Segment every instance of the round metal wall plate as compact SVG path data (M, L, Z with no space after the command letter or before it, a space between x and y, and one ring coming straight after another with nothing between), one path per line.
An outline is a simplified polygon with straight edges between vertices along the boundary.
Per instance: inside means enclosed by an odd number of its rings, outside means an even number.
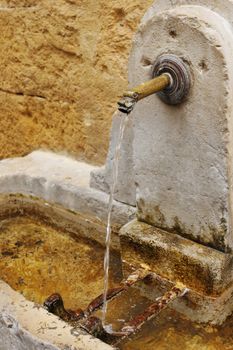
M157 94L161 100L167 104L176 105L181 103L187 99L191 86L191 77L190 70L188 66L182 59L175 55L169 54L164 54L159 57L155 63L153 67L153 78L154 78L162 74L167 73L171 78L171 84L166 88L162 91Z

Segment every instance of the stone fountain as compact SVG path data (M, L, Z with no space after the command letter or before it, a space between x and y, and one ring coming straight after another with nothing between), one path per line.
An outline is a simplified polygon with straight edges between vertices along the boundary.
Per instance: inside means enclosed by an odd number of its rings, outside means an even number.
M232 57L233 40L232 21L233 4L229 1L156 1L144 17L135 38L129 62L129 82L131 87L147 81L152 78L154 64L161 55L170 54L178 56L190 68L192 84L188 99L179 105L170 105L153 95L138 103L129 120L123 144L118 186L115 196L116 200L137 207L137 218L124 226L120 233L122 257L127 265L138 266L145 264L153 271L170 280L183 282L191 291L177 307L191 318L201 322L221 323L233 311L232 286L232 248L233 244L232 225L232 154L233 150L232 93L233 82ZM116 115L114 121L109 156L105 168L92 174L92 186L107 192L109 184L112 156L121 115Z
M232 169L233 147L233 110L232 106L233 80L233 3L229 0L220 1L212 0L156 0L144 16L135 37L129 61L129 85L133 87L151 79L156 61L163 55L176 55L190 71L190 90L186 99L177 105L169 104L155 94L138 102L128 120L121 151L118 183L114 196L113 224L115 232L120 231L121 252L126 275L133 268L144 268L160 276L167 284L181 282L191 291L172 306L194 321L221 324L233 310L233 235L232 228L233 214ZM0 161L0 187L2 206L21 206L21 210L29 210L32 205L42 212L41 200L45 201L43 208L45 215L58 219L58 213L67 219L71 230L76 229L71 224L72 212L76 212L83 235L90 234L90 227L94 225L96 229L92 239L103 241L114 151L119 131L121 113L114 115L108 158L103 168L93 167L61 155L38 151L26 157ZM11 305L25 302L5 284L1 283L0 321L1 337L10 337L12 344L20 337L34 343L34 335L40 338L34 325L29 325L21 313L26 312L46 318L45 313L37 310L29 303L23 312L18 305L15 312ZM39 346L43 349L45 339L56 345L47 348L55 349L59 344L56 332L46 331ZM154 300L158 286L149 283L142 287L142 292ZM97 347L88 337L88 348ZM83 339L80 349L87 349ZM69 214L64 214L63 208L69 209ZM69 337L68 349L73 340ZM55 213L54 206L59 208Z

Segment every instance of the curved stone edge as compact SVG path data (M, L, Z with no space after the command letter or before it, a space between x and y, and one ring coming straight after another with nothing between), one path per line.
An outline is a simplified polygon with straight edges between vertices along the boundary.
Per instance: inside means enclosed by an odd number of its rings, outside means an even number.
M108 204L109 196L103 192L89 187L91 171L95 171L99 168L75 160L66 156L44 151L35 151L25 157L13 158L0 161L0 194L15 194L19 193L28 196L35 196L51 203L59 204L65 208L71 210L94 217L105 223L107 219ZM122 226L133 218L135 214L135 208L126 204L114 201L112 216L113 225Z
M66 209L59 205L49 203L41 199L31 196L27 196L20 194L11 194L7 195L0 195L0 221L12 217L23 216L28 216L42 221L56 229L61 230L67 233L70 233L79 239L81 237L86 238L99 243L103 246L105 245L106 235L106 224L92 216L90 216ZM118 226L112 225L112 231L111 248L119 252L119 239L118 234L119 230Z
M75 331L75 335L73 334L74 330L67 324L48 312L38 305L27 300L20 294L11 289L5 282L0 281L0 348L3 350L11 350L17 348L17 350L31 349L56 350L85 350L109 350L114 348L104 343L77 329Z
M174 8L180 6L190 5L201 6L206 7L210 9L224 17L231 23L233 24L233 19L231 15L231 14L233 10L233 4L231 0L224 0L226 1L218 0L172 0L174 1L168 0L155 0L148 10L147 10L142 19L139 28L139 32L141 27L156 14L158 14L158 12L163 11Z

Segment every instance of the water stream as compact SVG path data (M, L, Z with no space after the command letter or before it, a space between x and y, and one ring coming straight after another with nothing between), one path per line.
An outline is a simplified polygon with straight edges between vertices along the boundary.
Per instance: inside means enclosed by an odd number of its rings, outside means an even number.
M102 311L102 319L103 327L105 327L108 332L112 330L106 324L106 316L108 303L107 300L107 295L109 280L109 262L110 256L111 234L111 229L112 215L114 196L115 191L118 177L119 162L121 146L123 140L125 128L128 120L128 115L121 113L121 117L120 126L118 137L116 144L115 150L112 167L112 176L111 180L110 193L108 207L107 225L106 236L106 248L104 260L104 301Z

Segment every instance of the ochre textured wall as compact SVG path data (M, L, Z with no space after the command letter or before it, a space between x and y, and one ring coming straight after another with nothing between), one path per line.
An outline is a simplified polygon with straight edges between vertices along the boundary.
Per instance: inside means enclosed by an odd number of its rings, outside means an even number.
M117 99L127 85L127 62L133 36L141 18L152 2L152 0L27 0L0 0L0 158L24 155L35 149L40 148L67 152L75 157L97 164L103 163L107 152L110 126Z

